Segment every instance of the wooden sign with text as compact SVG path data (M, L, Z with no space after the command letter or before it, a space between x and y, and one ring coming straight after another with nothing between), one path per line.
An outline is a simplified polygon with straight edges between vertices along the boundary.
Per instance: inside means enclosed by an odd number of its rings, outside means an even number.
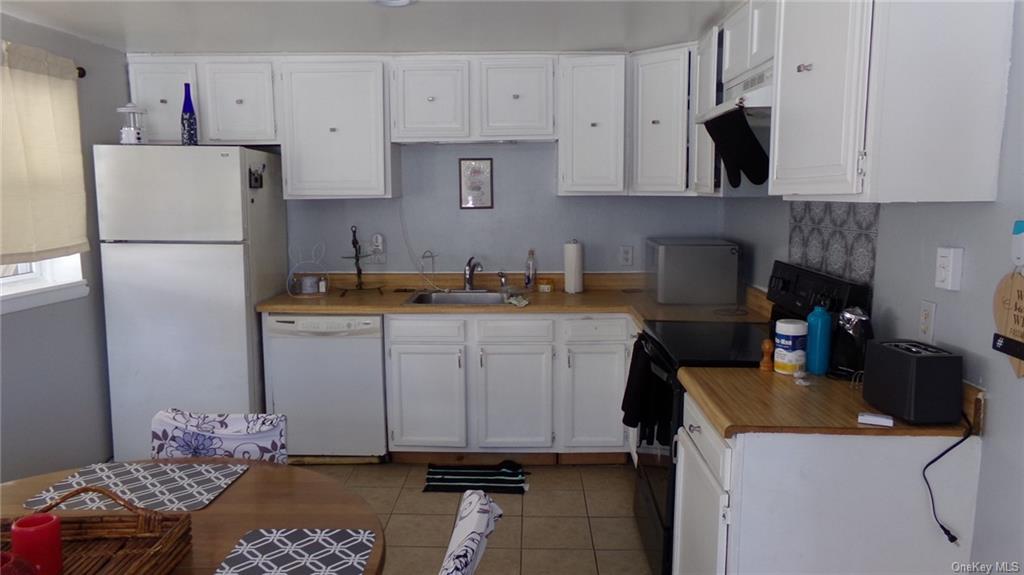
M1024 377L1024 358L1020 357L1019 346L1024 340L1024 275L1019 271L1015 271L1006 275L999 283L996 289L993 305L996 328L996 333L993 339L993 348L1010 355L1011 365L1018 378Z

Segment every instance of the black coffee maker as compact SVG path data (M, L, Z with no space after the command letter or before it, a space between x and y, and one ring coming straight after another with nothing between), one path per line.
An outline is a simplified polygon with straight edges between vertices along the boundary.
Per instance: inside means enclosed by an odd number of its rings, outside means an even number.
M832 345L829 374L835 377L846 379L851 379L859 372L863 371L867 344L868 340L873 339L873 331L870 318L860 307L854 306L842 310L839 314L836 327L833 332L834 339Z

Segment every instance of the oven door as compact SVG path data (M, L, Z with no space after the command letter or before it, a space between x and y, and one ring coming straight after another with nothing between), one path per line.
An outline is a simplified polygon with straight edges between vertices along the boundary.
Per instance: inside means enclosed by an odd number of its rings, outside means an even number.
M676 378L674 364L656 341L647 334L642 334L641 338L651 359L654 378L653 385L671 386L673 399L672 439L667 445L656 441L652 444L642 443L636 447L638 476L635 489L634 504L636 519L645 552L653 575L668 575L671 571L673 519L674 514L676 447L676 432L681 424L683 389Z

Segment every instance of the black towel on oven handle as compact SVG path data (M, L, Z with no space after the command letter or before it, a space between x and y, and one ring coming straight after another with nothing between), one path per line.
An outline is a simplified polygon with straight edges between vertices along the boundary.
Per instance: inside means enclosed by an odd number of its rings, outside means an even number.
M671 428L673 393L672 386L655 373L651 357L646 348L643 334L634 344L629 372L621 408L624 413L623 424L632 428L638 428L640 443L654 444L655 440L664 445L669 445L674 432Z

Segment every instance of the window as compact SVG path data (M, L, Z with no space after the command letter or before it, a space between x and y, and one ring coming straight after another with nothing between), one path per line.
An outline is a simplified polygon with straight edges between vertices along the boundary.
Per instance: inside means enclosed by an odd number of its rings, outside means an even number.
M21 310L84 296L90 292L83 278L80 253L71 255L34 262L0 266L0 312L7 313Z
M0 311L6 313L86 295L90 291L83 279L81 253L90 249L86 232L84 175L77 93L77 70L73 61L36 48L3 42L0 90L3 120L0 124L0 162L3 166L0 178Z

